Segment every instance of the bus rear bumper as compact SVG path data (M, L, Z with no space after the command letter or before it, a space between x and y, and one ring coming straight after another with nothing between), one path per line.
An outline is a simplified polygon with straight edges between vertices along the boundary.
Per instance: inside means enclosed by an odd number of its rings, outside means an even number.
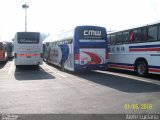
M31 61L33 62L29 61L14 61L14 64L17 65L42 65L43 63L43 61Z

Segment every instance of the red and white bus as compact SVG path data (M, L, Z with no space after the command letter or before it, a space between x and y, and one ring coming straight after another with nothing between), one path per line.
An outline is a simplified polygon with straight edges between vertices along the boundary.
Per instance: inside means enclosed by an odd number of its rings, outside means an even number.
M140 76L144 76L148 74L146 73L151 73L160 74L160 23L152 23L154 24L150 24L143 26L115 32L109 33L108 34L109 54L109 59L108 68L113 68L127 70L134 71Z
M6 62L8 58L7 49L7 44L4 42L0 42L0 61Z

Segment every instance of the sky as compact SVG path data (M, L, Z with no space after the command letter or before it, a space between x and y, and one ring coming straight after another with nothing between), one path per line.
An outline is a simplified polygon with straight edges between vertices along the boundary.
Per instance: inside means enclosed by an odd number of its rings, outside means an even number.
M26 3L30 6L27 10L27 31L33 31L40 32L48 34L49 33L57 34L59 32L72 29L76 26L81 25L93 25L106 27L107 30L120 30L143 25L159 21L160 19L160 0L0 0L0 41L11 40L14 36L17 31L25 31L25 10L22 8L22 4Z

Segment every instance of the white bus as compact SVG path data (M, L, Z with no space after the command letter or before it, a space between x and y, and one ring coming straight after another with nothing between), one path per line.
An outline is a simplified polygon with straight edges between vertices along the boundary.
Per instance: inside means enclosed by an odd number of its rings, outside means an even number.
M51 46L51 43L53 43L49 41L53 40L52 36L53 37L51 34L49 37L46 37L48 38L43 41L43 59L45 62L49 62L46 60L50 60L48 59L49 55L48 52L49 54L49 50Z
M60 66L62 70L66 69L70 71L75 71L94 70L102 70L106 69L108 57L108 56L107 35L106 30L104 27L92 26L78 26L73 29L73 30L59 34L57 38L51 37L49 36L44 42L45 47L44 54L45 58L44 59L48 62L52 64Z
M7 44L7 48L8 58L12 58L14 56L13 49L13 42L11 40L10 42L8 41L4 42Z
M139 27L138 27L116 32L109 33L107 37L108 37L109 51L109 61L108 68L124 69L125 70L135 71L139 76L144 76L148 74L146 73L151 73L160 74L160 23L154 23L152 24L147 25Z
M17 32L14 38L14 58L15 56L14 62L17 68L20 65L36 65L38 66L42 64L43 62L43 46L40 33L38 32Z

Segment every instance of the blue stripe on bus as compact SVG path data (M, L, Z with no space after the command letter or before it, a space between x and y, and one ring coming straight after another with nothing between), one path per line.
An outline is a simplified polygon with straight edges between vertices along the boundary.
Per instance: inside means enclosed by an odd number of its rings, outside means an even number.
M160 69L160 66L150 66L149 64L149 68L153 68Z
M129 48L152 48L157 47L155 48L160 47L160 44L157 45L146 45L134 46L129 46Z
M104 48L102 47L106 48L105 47L107 48L107 43L105 41L104 43L100 42L79 42L78 45L80 47L86 47L90 48L88 47L97 48L97 47ZM93 39L93 41L94 41L94 40Z
M129 66L133 66L133 64L121 63L116 63L110 62L107 64L111 64L122 65Z
M130 66L134 66L134 64L122 63L116 63L110 62L107 64L112 64L121 65ZM149 68L153 68L160 69L160 66L153 66L149 65Z

